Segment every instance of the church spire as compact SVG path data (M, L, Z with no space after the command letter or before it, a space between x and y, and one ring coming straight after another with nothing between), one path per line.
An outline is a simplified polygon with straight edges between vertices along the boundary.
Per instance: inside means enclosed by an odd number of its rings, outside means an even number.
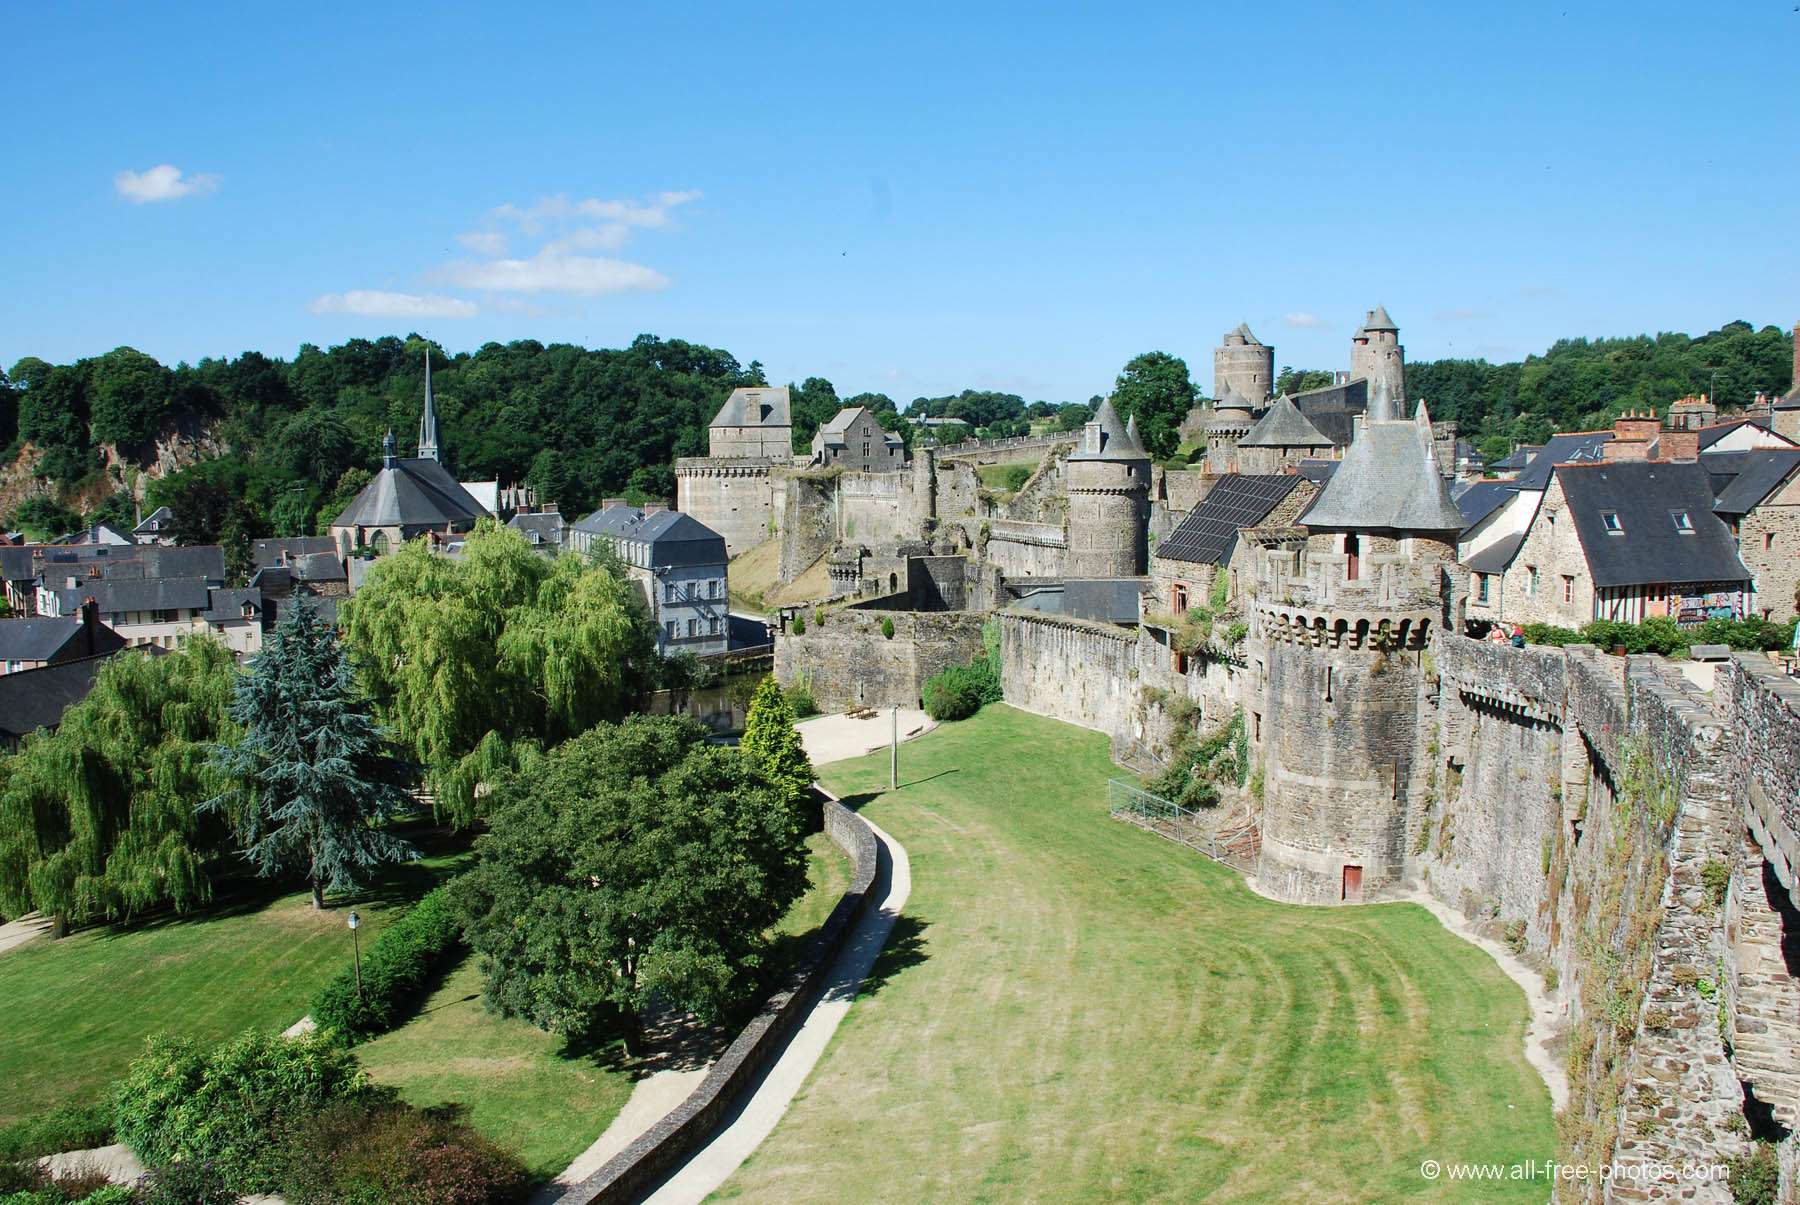
M424 401L418 441L418 458L437 461L439 457L438 425L431 382L431 356L428 344L425 351L425 374Z

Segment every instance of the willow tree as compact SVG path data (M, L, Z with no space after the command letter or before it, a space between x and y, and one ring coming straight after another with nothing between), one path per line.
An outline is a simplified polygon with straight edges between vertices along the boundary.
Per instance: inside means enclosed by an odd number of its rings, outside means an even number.
M654 634L642 596L615 562L541 557L516 531L485 521L468 538L459 558L436 555L420 540L377 562L361 590L341 608L346 641L378 703L378 716L421 765L440 812L459 824L475 819L483 786L525 756L628 713L644 692L654 661Z
M162 906L185 912L210 900L209 862L232 844L228 818L202 814L199 805L219 791L221 779L209 762L210 746L231 733L228 708L236 675L229 650L204 637L162 657L129 650L107 660L87 698L68 709L55 733L39 731L0 766L0 915L17 916L35 909L53 918L60 932L70 924L126 916Z

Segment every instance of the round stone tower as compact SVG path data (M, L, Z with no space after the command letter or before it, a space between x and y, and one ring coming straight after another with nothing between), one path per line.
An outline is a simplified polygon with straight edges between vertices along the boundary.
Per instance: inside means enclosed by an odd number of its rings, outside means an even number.
M1066 458L1068 500L1066 577L1074 578L1112 578L1141 576L1146 572L1151 460L1138 438L1119 417L1109 397L1102 402L1094 419L1086 424L1081 444Z
M1289 901L1326 904L1382 898L1399 890L1429 804L1424 792L1431 770L1423 653L1460 590L1455 541L1462 522L1436 464L1427 414L1413 419L1364 419L1337 470L1298 527L1261 537L1249 651L1253 666L1250 729L1261 747L1264 793L1257 884L1263 893ZM1386 396L1371 410L1390 410Z
M1252 403L1227 383L1220 391L1213 407L1213 415L1206 428L1207 467L1210 471L1221 474L1236 471L1238 442L1251 430L1256 421Z
M1260 342L1243 323L1225 335L1214 353L1215 382L1214 387L1215 397L1222 398L1229 392L1235 393L1256 407L1265 406L1273 395L1274 372L1274 348Z
M1378 382L1384 382L1400 414L1404 416L1406 399L1404 365L1404 350L1398 339L1398 328L1382 305L1368 313L1365 323L1353 336L1350 370L1351 379L1366 379L1369 383L1369 395L1372 400Z

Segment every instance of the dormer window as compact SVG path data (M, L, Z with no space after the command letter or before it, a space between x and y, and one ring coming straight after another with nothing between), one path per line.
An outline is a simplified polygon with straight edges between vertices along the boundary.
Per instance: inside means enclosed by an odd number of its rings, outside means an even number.
M1604 528L1610 534L1623 534L1622 522L1619 513L1615 511L1602 511L1601 516Z
M1688 510L1675 510L1670 512L1672 522L1676 530L1682 534L1693 534L1694 529Z

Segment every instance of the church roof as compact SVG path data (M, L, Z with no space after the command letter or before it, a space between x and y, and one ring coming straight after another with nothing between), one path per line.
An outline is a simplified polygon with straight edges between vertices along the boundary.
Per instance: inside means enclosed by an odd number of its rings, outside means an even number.
M711 423L710 427L744 427L748 426L781 427L791 426L790 407L790 390L786 387L764 387L742 387L734 389Z
M1073 460L1140 460L1149 458L1140 442L1133 437L1127 425L1121 420L1109 396L1101 401L1094 420L1098 427L1099 446L1091 447L1089 441L1093 434L1090 430L1068 459Z
M1328 447L1334 442L1300 411L1289 396L1284 394L1275 401L1244 437L1237 442L1239 447Z
M1311 528L1391 530L1401 532L1460 532L1465 525L1436 463L1429 417L1422 403L1414 419L1366 420L1302 523Z
M469 526L489 514L436 459L395 459L382 469L345 510L332 522L334 527L422 527Z

